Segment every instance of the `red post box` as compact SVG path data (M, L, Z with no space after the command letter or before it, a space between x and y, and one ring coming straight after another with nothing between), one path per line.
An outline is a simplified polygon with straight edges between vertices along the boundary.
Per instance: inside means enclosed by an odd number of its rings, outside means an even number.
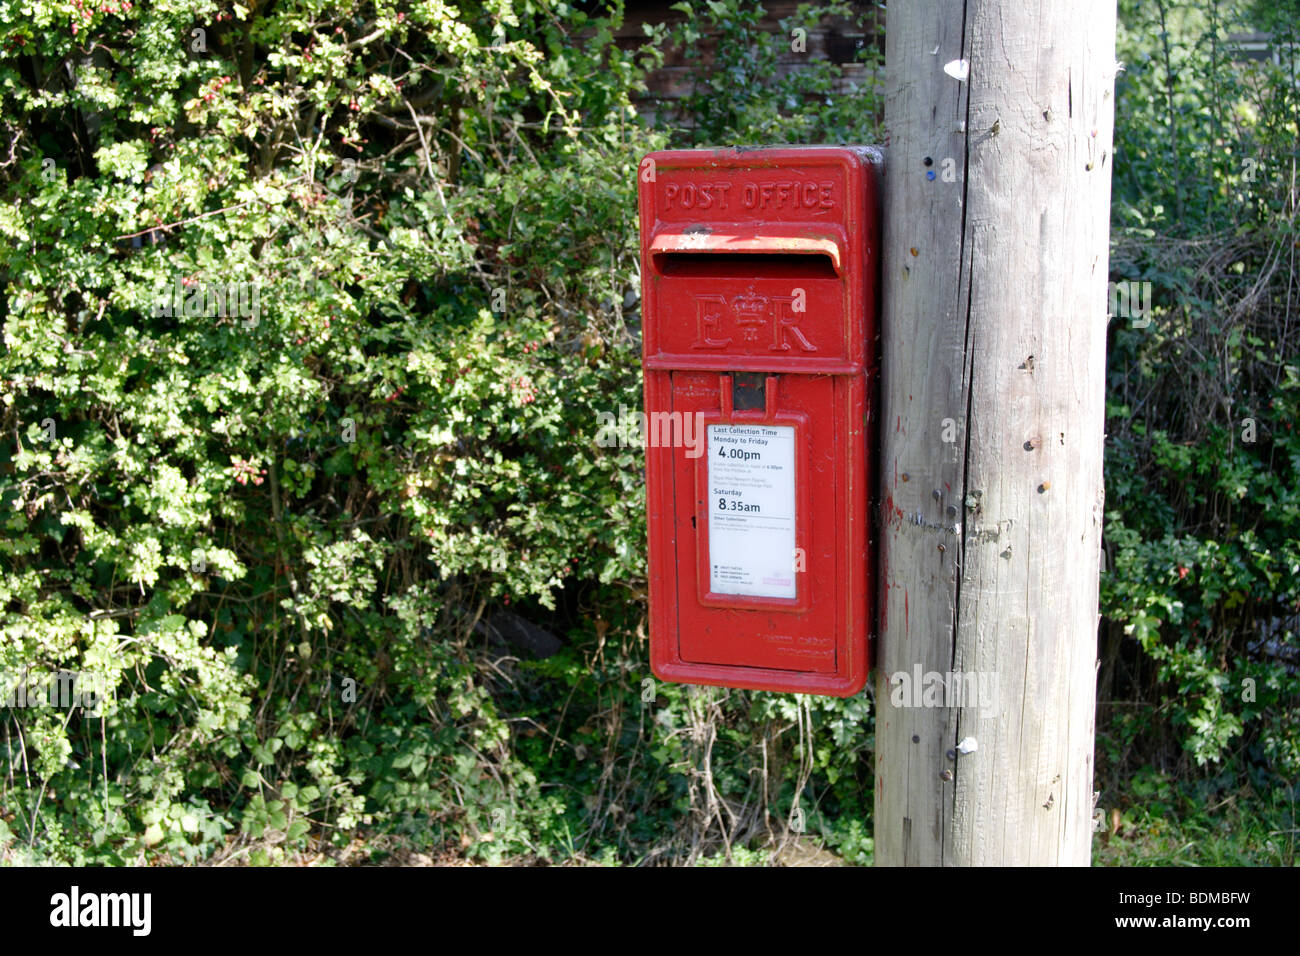
M879 151L865 147L782 148L667 151L648 155L641 163L639 190L652 670L664 680L767 690L849 696L861 690L867 677L872 576L869 567L868 490L875 368Z

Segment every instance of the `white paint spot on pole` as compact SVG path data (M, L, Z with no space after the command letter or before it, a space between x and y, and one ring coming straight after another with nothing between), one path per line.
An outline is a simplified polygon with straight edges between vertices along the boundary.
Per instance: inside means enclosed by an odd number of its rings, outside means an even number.
M967 80L969 73L969 61L965 58L949 61L943 68L945 73L958 80L964 82Z

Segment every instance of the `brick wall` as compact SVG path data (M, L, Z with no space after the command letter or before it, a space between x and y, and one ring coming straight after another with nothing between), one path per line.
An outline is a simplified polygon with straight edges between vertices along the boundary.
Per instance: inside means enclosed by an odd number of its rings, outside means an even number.
M868 18L865 29L848 20L830 20L807 35L806 52L797 53L790 50L789 35L785 45L786 51L779 61L778 73L791 73L814 61L829 61L841 66L840 90L845 91L854 82L860 84L866 80L867 67L856 61L858 52L864 45L873 44L883 51L883 10L877 3L854 0L851 5L859 15ZM707 36L689 48L668 51L663 65L647 78L648 94L638 101L639 110L652 116L663 113L672 114L672 102L691 92L697 75L708 72L713 61L717 39ZM679 23L685 16L670 8L673 0L628 0L624 25L615 33L619 47L631 50L645 41L644 23ZM762 4L765 13L757 28L768 33L780 32L779 21L794 14L798 4L797 0L769 0Z

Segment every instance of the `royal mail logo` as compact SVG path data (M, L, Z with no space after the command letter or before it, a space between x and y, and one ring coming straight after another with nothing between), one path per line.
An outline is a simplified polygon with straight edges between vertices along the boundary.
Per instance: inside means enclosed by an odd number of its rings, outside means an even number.
M695 293L697 334L693 349L724 349L738 341L740 345L751 347L767 342L769 351L790 351L793 347L804 352L817 351L798 324L806 312L806 292L800 288L793 289L791 295L770 295L757 292L752 285L745 292L729 298L715 293Z

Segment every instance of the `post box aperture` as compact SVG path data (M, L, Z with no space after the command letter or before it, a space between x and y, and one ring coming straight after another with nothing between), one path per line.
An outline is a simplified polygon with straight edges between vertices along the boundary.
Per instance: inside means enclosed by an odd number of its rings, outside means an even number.
M653 153L642 160L639 195L643 284L643 345L652 669L665 680L847 696L861 690L867 675L871 572L868 558L869 396L875 393L877 151L860 147L809 147L754 150L696 150Z

